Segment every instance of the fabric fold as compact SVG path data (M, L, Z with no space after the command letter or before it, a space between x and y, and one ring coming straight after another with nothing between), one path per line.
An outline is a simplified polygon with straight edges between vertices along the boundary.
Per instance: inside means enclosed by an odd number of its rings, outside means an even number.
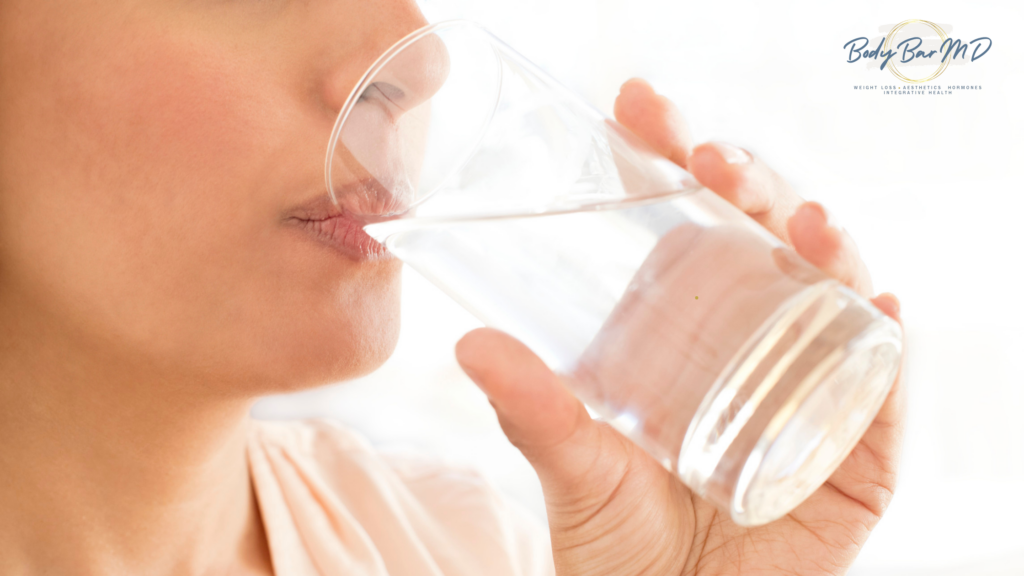
M419 458L379 456L362 437L336 423L323 419L284 423L254 421L248 445L251 476L267 534L275 573L279 576L535 576L554 575L547 533L538 521L505 500L476 472Z

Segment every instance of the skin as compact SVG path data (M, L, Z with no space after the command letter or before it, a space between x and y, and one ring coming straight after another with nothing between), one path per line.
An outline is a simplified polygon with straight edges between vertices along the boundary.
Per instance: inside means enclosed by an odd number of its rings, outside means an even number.
M352 260L313 240L288 219L290 209L323 195L322 154L338 110L353 84L380 52L426 21L411 1L83 0L6 0L0 3L0 438L0 574L271 574L269 551L244 459L249 407L257 396L355 378L376 368L391 354L398 331L399 263L392 259ZM545 484L560 574L585 573L597 558L630 557L651 573L688 566L769 566L780 560L742 556L744 541L763 541L737 532L607 429L581 417L580 406L526 349L498 333L483 331L463 339L458 356L493 400L511 439L531 458ZM799 202L763 164L725 165L712 145L692 148L675 110L643 85L628 83L616 107L621 121L719 193L754 214L823 270L852 283L868 282L851 244L839 231L825 227L815 204L793 212ZM786 542L807 555L803 567L815 567L829 554L851 559L882 508L895 464L898 401L890 400L841 496L825 496L812 509L855 537L845 547L831 548L816 538L840 538L823 529ZM636 527L616 524L615 511L641 500L650 529L668 523L656 541L672 548L627 545ZM592 466L630 478L630 488L609 501L607 478L590 482ZM573 523L603 499L610 503L591 522ZM880 297L878 306L893 312L895 299ZM766 543L791 535L781 532L765 535Z
M778 521L754 528L743 528L689 490L654 459L605 423L594 421L565 385L524 345L502 332L485 328L468 333L457 345L458 361L489 398L510 441L520 449L539 474L545 496L556 566L560 576L630 574L659 575L832 575L845 573L889 504L895 487L903 425L904 391L898 380L875 420L853 452L825 484L798 508ZM618 120L676 163L688 168L703 184L745 212L791 246L810 263L870 298L872 294L871 280L850 236L830 222L820 203L802 201L782 179L761 162L741 151L717 142L693 147L684 122L676 108L640 79L625 83L614 107ZM899 302L892 294L882 294L871 301L885 313L899 321Z
M0 574L223 574L230 565L254 573L269 573L266 546L249 482L244 451L249 408L256 396L345 380L373 371L393 351L399 326L400 263L394 259L358 261L343 257L286 219L289 211L324 194L322 157L337 114L355 81L384 49L427 22L413 2L405 0L300 2L232 0L6 0L0 3L0 437Z

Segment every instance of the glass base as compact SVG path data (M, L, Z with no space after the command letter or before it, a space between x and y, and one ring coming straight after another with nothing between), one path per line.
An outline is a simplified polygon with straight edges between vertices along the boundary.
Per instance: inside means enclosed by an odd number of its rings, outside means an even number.
M708 393L688 429L677 464L682 479L699 494L729 512L735 523L752 527L783 517L821 486L850 453L883 404L898 372L902 343L900 325L835 280L828 280L812 285L783 304L741 348Z

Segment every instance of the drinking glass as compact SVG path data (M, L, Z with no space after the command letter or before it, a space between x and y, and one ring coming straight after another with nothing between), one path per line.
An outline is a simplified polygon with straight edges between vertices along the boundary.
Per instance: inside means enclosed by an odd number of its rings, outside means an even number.
M809 264L781 241L610 118L596 110L474 22L452 21L430 25L409 35L381 55L354 88L337 119L326 158L326 185L335 205L367 222L364 230L487 324L513 335L534 350L594 412L640 446L740 525L761 525L785 515L818 488L848 455L880 408L896 376L902 352L901 327L866 300Z

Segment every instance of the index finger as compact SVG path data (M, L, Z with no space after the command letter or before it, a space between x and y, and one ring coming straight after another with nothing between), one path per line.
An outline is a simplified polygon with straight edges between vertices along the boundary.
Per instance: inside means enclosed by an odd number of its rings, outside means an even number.
M693 145L687 123L675 105L667 98L656 93L651 85L639 78L633 78L623 84L615 101L614 112L618 122L639 136L657 152L681 167L686 168L688 159L692 151Z

